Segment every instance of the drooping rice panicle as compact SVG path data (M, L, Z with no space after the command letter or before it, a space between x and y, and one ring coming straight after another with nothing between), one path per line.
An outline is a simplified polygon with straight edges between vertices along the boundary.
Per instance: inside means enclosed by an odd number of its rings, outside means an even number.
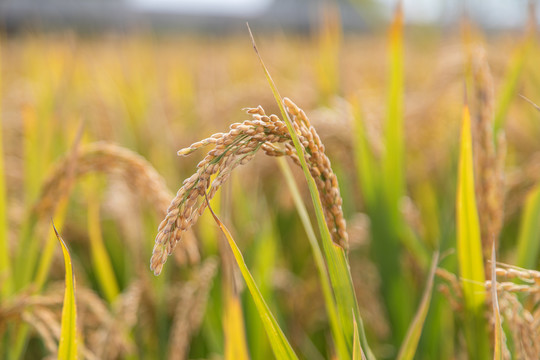
M164 219L159 226L151 261L151 268L156 275L160 273L164 263L186 231L191 228L206 208L206 203L203 199L205 192L211 200L221 185L229 178L233 169L250 161L260 149L268 156L289 156L296 164L300 164L285 123L275 115L266 115L264 108L260 107L246 109L247 114L251 116L250 120L232 124L228 133L217 133L177 152L181 156L185 156L202 147L211 144L215 145L198 165L196 173L184 181L170 205ZM285 98L284 102L293 121L294 128L304 148L306 160L311 174L315 180L324 208L324 214L334 242L345 249L348 245L348 237L342 210L342 201L336 176L332 171L329 159L324 153L325 149L317 133L310 123L305 113L289 99Z

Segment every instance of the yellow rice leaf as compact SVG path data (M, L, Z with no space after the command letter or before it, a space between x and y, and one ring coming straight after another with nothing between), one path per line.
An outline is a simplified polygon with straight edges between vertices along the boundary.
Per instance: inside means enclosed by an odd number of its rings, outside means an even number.
M458 174L457 203L457 245L460 274L463 280L463 289L466 306L471 309L477 309L485 303L485 295L483 287L485 279L479 224L475 194L473 164L470 114L468 106L464 106L461 135L461 143Z
M58 353L58 360L73 360L77 359L77 347L76 324L76 313L75 290L75 280L70 253L64 241L52 224L56 234L56 235L62 247L65 265L65 293L63 305L61 327L61 332Z
M365 356L362 350L361 344L360 341L360 336L358 330L358 325L356 321L356 319L354 315L354 310L352 315L353 317L354 331L353 348L352 359L355 360L365 360Z
M321 237L322 247L328 267L331 284L335 294L336 304L342 327L343 333L348 342L348 347L351 352L353 345L349 342L353 339L353 329L354 325L350 316L350 309L352 308L356 317L359 321L359 329L362 346L369 359L374 358L368 345L363 327L357 302L347 257L344 249L332 242L329 228L324 218L322 203L314 180L309 171L305 157L303 145L300 142L288 113L285 108L284 102L273 80L260 55L252 33L248 26L253 46L273 95L279 108L292 140L310 192Z
M99 284L107 300L111 303L115 300L120 291L116 280L116 276L108 253L103 241L100 219L100 207L99 198L93 194L93 191L89 191L88 202L88 212L87 216L88 220L88 231L90 243L92 262Z
M228 285L224 291L225 302L224 319L225 355L225 360L245 360L249 359L246 341L246 337L244 325L244 320L240 298L237 293L233 293L233 289Z
M525 268L532 269L536 267L540 247L540 185L536 185L528 194L525 203L520 225L517 250L517 261L516 265Z
M10 253L8 244L7 233L6 201L6 195L4 171L3 150L3 135L1 123L1 117L0 120L0 285L0 299L4 298L11 294L13 289L11 269L11 263L9 255ZM1 85L1 77L0 79L0 87Z
M405 339L400 349L397 359L404 360L414 359L415 355L422 331L425 320L427 316L432 295L435 272L438 264L439 253L437 251L433 256L432 262L426 286L421 302L414 319L410 326Z
M248 269L241 252L229 231L213 211L207 199L206 199L208 207L214 219L227 239L240 270L257 308L276 358L285 360L290 359L298 359L295 353L278 324L276 320L262 296L251 274Z
M484 309L486 297L484 285L485 279L482 248L475 194L470 113L467 105L465 105L463 111L460 154L458 168L458 176L456 209L457 213L457 253L465 306L465 315L464 328L467 345L468 354L470 358L487 358L489 351L487 327L484 317Z

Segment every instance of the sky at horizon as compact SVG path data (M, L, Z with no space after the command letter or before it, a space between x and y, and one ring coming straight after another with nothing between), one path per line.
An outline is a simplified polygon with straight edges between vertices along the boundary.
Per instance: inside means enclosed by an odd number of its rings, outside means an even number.
M440 23L444 24L451 23L459 19L465 8L475 21L491 26L503 28L516 27L523 25L527 18L529 0L476 0L472 1L460 0L404 0L403 3L406 22L420 24ZM265 11L275 0L146 0L125 0L138 8L146 10L167 11L180 11L184 13L231 16L254 16ZM384 14L391 17L398 0L375 0L380 3ZM540 21L540 13L538 5L536 11L536 16Z

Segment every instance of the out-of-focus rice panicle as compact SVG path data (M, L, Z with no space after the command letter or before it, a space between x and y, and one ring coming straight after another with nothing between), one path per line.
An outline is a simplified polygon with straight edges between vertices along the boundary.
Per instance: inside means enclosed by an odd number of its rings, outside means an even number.
M192 280L177 289L176 296L172 299L175 303L175 313L169 343L168 356L168 360L186 359L188 355L190 339L200 327L202 322L209 293L212 283L217 271L217 259L209 258L200 267Z
M76 179L91 173L101 173L121 179L133 192L146 199L160 216L165 216L173 195L166 185L164 180L148 161L141 156L128 149L107 142L95 142L82 148L77 152L74 160L68 157L59 162L45 181L40 196L33 210L39 219L49 219L54 210L59 198L66 196L70 189L66 184L66 175L70 169L71 163L75 164L73 178ZM199 260L197 244L193 236L189 236L182 246L182 250L186 254L185 258L193 263Z
M473 125L475 166L476 192L481 235L484 255L487 259L490 252L492 241L497 241L503 223L504 170L505 146L495 147L493 130L494 126L494 87L491 72L484 49L480 48L474 53L472 61L473 74L475 82L476 112L476 118ZM502 131L500 139L504 139ZM501 141L498 136L497 141Z
M509 330L509 335L512 339L512 357L519 359L540 359L540 271L525 269L502 263L498 263L495 272L497 279L496 283L499 303L499 310ZM440 268L436 270L438 276L445 280L446 284L441 284L438 289L445 294L452 307L459 313L462 308L463 298L460 290L458 278L453 274ZM486 292L490 289L493 281L487 280L485 284ZM506 348L504 358L510 358L510 351ZM520 301L520 296L527 296L527 302ZM485 316L493 318L493 313L488 311ZM520 280L526 284L514 283L514 279Z

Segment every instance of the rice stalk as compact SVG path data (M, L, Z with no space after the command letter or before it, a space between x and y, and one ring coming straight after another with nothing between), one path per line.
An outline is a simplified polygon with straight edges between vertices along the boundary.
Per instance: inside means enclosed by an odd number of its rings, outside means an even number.
M4 155L3 144L4 143L3 138L4 136L2 122L2 110L0 106L0 285L0 300L9 296L13 290L12 267L10 256L10 250L8 242L8 237L7 214L6 209L7 205L5 177ZM3 44L0 42L0 59L1 57ZM2 88L2 79L0 74L0 89ZM3 94L0 90L0 97ZM0 69L2 65L0 60Z

